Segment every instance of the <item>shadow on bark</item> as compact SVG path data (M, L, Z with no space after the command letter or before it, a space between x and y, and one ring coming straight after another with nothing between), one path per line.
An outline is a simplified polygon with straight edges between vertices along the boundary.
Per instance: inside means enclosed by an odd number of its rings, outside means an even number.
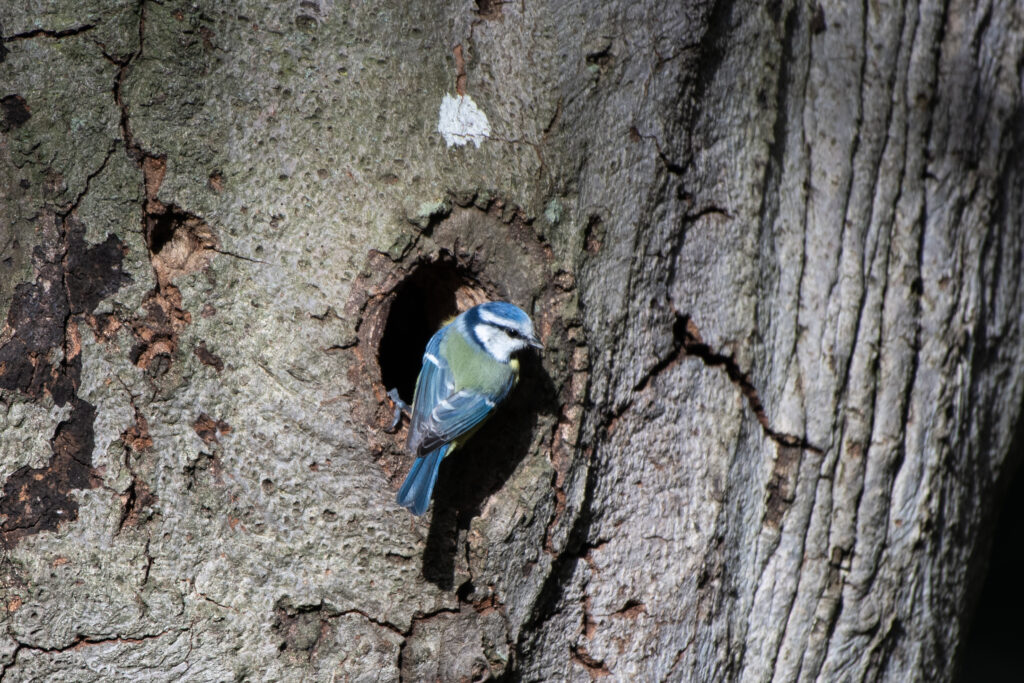
M1024 549L1018 540L1024 515L1024 419L1018 417L1018 423L1004 466L1004 475L992 494L1000 500L998 506L993 505L979 534L990 536L979 544L969 572L967 606L955 680L966 682L975 680L1002 681L1016 680L1024 664L1019 644L1024 633L1020 623L1020 615L1024 607L1024 590L1020 586L1019 571L1024 559Z
M461 530L468 530L472 519L479 514L489 497L501 489L528 453L541 414L557 414L558 405L555 385L535 354L527 353L520 356L521 370L520 383L507 400L468 443L442 462L435 491L431 523L423 556L422 575L429 581L444 590L454 589L455 554L458 550L458 535Z

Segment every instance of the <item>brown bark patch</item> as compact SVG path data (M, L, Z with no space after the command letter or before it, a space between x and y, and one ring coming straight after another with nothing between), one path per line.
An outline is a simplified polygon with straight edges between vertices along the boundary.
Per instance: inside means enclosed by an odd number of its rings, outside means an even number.
M131 352L131 359L138 367L149 370L155 374L163 374L169 368L171 360L178 344L178 336L181 330L191 322L191 314L183 309L180 291L173 285L167 284L150 292L142 304L147 313L145 317L132 322L132 332L138 341Z
M169 207L164 207L162 212L148 214L148 232L152 263L159 282L166 284L183 275L205 269L216 254L217 240L209 226L197 216Z
M208 183L211 190L217 193L223 192L224 186L224 180L223 176L220 172L216 171L211 173L208 179Z
M148 431L148 422L140 413L136 413L135 423L122 433L121 440L128 448L137 453L149 449L153 444L153 440Z
M767 500L765 504L765 514L764 523L768 526L778 528L785 513L795 499L796 482L802 449L795 446L787 446L779 445L777 452L777 457L767 487Z
M194 352L198 359L205 365L212 367L219 373L224 369L224 362L219 356L213 353L206 347L205 342L200 342L195 348Z
M467 78L463 48L462 44L457 44L453 50L456 68L456 82L455 89L457 94L461 96L466 94L466 86Z
M611 671L606 667L603 661L596 660L593 656L590 655L584 647L578 645L571 648L572 659L579 664L585 669L592 679L607 677L611 675Z
M641 615L647 613L646 605L641 602L633 600L629 600L623 607L612 614L612 617L619 618L635 619Z
M144 514L146 510L151 509L158 499L145 482L135 476L129 487L120 497L122 510L118 529L122 530L126 527L137 527L147 520Z
M111 313L85 316L87 321L97 339L104 342L108 342L113 340L117 332L124 324L120 318L116 315Z
M216 420L205 413L201 413L192 424L193 428L197 435L207 444L215 443L219 443L219 437L230 433L231 429L230 425L222 420Z
M157 195L166 173L166 157L147 156L142 159L142 165L144 184L146 195L146 211L150 210L149 202L157 202Z
M146 195L143 213L146 243L157 284L142 303L147 315L131 322L133 335L138 339L131 353L131 362L155 375L162 375L169 369L178 345L178 336L181 330L191 322L191 314L183 308L180 291L172 283L178 277L205 269L217 252L218 241L212 229L202 218L171 204L166 204L157 197L167 171L167 161L164 157L144 156L141 161Z

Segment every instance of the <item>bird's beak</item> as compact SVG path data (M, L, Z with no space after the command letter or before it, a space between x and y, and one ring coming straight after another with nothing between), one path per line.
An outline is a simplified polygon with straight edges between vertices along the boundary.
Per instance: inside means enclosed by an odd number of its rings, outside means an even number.
M535 334L527 339L528 344L535 349L542 350L544 346Z

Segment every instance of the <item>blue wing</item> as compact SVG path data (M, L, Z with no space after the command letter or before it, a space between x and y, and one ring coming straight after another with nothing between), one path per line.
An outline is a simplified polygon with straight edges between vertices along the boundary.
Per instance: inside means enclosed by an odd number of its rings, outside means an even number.
M450 367L440 354L440 342L450 326L445 326L430 339L424 353L420 373L417 379L414 398L412 415L407 442L407 449L419 457L429 452L420 447L428 431L428 419L435 407L455 390L455 383Z
M419 454L425 453L454 440L473 429L494 410L495 406L505 398L513 383L510 379L499 395L489 396L470 390L462 390L441 400L424 420L423 431L419 445Z

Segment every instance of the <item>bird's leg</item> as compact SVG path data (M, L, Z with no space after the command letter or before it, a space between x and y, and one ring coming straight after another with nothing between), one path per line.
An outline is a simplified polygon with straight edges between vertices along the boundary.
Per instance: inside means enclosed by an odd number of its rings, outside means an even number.
M408 403L407 403L400 398L397 388L392 388L387 392L387 396L391 399L394 404L394 417L392 422L386 430L388 432L394 432L400 423L403 412L411 417L411 409Z

